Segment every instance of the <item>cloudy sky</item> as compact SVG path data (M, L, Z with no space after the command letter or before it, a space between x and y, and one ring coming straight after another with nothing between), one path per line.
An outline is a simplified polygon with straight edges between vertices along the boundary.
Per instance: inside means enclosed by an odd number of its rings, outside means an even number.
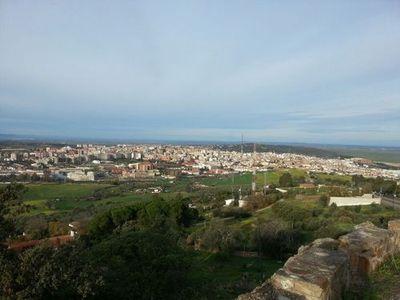
M45 136L107 138L233 141L239 140L242 132L248 140L272 142L304 142L400 146L400 0L355 1L170 1L44 1L0 0L0 133Z

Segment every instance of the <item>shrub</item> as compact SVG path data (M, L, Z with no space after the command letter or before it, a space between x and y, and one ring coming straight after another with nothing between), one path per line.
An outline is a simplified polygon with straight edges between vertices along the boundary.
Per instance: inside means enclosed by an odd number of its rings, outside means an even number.
M315 238L324 238L328 237L336 239L340 236L345 234L351 231L353 229L351 228L345 228L336 226L334 223L331 223L327 225L323 227L322 227L314 233Z
M235 219L240 218L245 218L251 216L251 213L250 213L243 208L239 207L225 207L221 208L218 208L213 210L213 212L212 212L214 217L220 217L225 218L230 217L234 217Z
M329 202L329 197L326 195L321 195L319 199L319 201L320 205L324 207L328 206Z
M279 185L282 187L289 187L293 186L293 179L290 173L286 172L280 176L279 181Z
M287 257L296 252L298 248L302 241L302 236L298 231L288 228L287 224L281 221L277 220L270 220L270 221L259 223L253 233L253 242L256 247L258 252L260 253L280 259Z
M293 202L287 201L282 201L275 203L272 207L273 212L278 216L283 219L291 222L294 224L303 222L306 219L311 217L312 215L312 211L305 208Z
M197 248L212 252L223 252L228 253L232 252L235 248L239 246L239 242L241 241L241 235L239 231L231 229L223 224L219 223L211 223L208 227L201 231L193 233L190 238Z

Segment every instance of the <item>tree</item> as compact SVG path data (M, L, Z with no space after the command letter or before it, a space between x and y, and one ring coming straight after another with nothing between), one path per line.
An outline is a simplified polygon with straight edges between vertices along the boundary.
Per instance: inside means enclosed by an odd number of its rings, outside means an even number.
M279 181L279 185L282 187L289 187L293 186L293 179L291 174L287 172L286 172L280 176Z
M352 175L352 183L356 186L354 187L359 187L363 186L365 182L365 178L361 175L354 174L356 175Z
M103 236L112 232L112 231L115 227L115 224L113 223L111 215L109 211L95 216L90 222L88 228L89 234L93 237L101 238Z
M285 201L281 201L274 204L272 207L273 212L278 216L284 220L290 222L292 228L297 227L301 227L306 219L312 217L312 211L308 209L301 206L294 202Z
M133 232L132 231L119 235L114 234L99 243L94 245L87 254L86 259L101 272L104 284L96 291L96 297L100 299L176 299L184 288L185 284L185 278L188 267L187 261L183 252L176 244L174 240L168 238L168 235L155 233L146 229L145 231Z
M52 221L48 223L48 227L49 235L51 236L55 236L64 235L68 233L69 229L67 224L57 221Z
M2 188L0 188L0 299L3 296L9 296L13 291L13 287L15 284L15 255L7 251L4 243L5 239L9 237L14 231L14 225L11 219L6 218L6 214L8 213L8 209L7 205L19 199L20 199L20 194L23 186L17 185L12 184Z
M277 220L270 220L270 221L258 223L253 233L253 242L257 249L260 254L268 255L276 258L281 259L286 257L297 251L298 248L301 242L301 237L300 233L296 230L290 229L284 222Z
M325 195L321 195L319 199L319 204L320 202L321 206L325 207L328 206L329 202L329 198L328 196L324 194Z
M189 202L189 198L183 199L178 195L179 196L175 199L169 201L170 211L172 218L175 218L176 223L185 227L186 227L190 226L193 222L197 220L199 216L198 210L194 208L190 208L188 204Z
M12 206L21 204L22 195L25 191L24 185L20 184L9 184L4 187L0 188L0 243L6 238L13 233L14 229L13 222L8 218L6 218L6 215L9 211L9 207Z
M233 251L236 247L240 238L239 232L232 229L219 223L211 223L209 227L205 228L202 232L195 234L194 240L196 239L200 247L205 250L213 252L218 252L229 253Z
M39 214L31 217L28 217L25 221L25 223L23 227L25 232L26 233L34 239L38 239L45 238L49 233L49 229L47 217L43 214Z
M186 274L189 266L184 252L168 234L159 234L152 231L145 230L117 233L113 233L101 239L93 240L83 237L66 245L57 248L44 244L24 251L17 256L10 252L0 252L0 298L15 299L83 299L87 298L98 299L172 299L183 298L181 294L185 290Z
M13 183L9 184L4 187L0 188L0 200L3 204L4 205L17 205L21 203L23 194L25 193L26 189L24 186L25 185Z
M57 249L45 244L24 251L17 256L11 257L12 253L8 252L7 262L12 263L12 273L9 268L0 265L0 270L8 272L5 274L1 272L0 277L1 297L5 297L13 299L80 299L94 296L99 287L103 284L101 270L90 264L85 259L87 250L89 245L82 240L61 247Z

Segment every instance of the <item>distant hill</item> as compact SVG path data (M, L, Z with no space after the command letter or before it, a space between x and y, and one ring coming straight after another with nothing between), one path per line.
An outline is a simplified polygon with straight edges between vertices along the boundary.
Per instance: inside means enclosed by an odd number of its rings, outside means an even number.
M400 162L400 147L385 147L351 146L309 145L311 146L303 145L290 145L266 144L256 143L256 151L261 152L290 153L303 155L314 156L324 158L346 158L357 157L369 159L376 162L386 163L390 163L394 164L394 168L398 169ZM225 144L214 146L218 148L231 151L241 151L241 144ZM253 152L254 143L245 143L243 146L245 152ZM390 164L378 164L374 167L381 167L390 168Z
M324 158L337 158L342 157L340 158L350 157L350 156L326 149L317 148L304 146L290 145L280 145L260 144L256 144L256 152L264 152L287 153L298 154L303 155L314 156ZM216 145L217 148L226 150L231 151L241 151L241 144L228 144L226 145ZM243 152L253 152L254 147L254 143L245 143L243 146Z
M331 151L337 153L344 156L359 157L370 159L374 161L381 162L396 163L400 163L400 147L379 147L357 146L332 146L330 147L321 147L320 149Z

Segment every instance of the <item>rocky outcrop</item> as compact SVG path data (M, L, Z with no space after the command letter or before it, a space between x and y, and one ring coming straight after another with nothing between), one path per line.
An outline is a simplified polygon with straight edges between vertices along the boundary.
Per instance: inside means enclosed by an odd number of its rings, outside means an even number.
M319 239L307 246L300 247L298 254L290 258L281 269L262 285L250 293L239 296L238 300L279 299L302 299L313 300L322 299L327 300L342 299L344 292L350 288L353 291L364 288L368 274L381 265L387 258L400 251L400 220L389 221L388 229L380 229L368 221L355 227L354 231L337 239Z
M348 259L346 253L338 249L339 242L332 239L320 239L315 241L309 246L300 248L297 255L289 259L283 268L279 270L272 276L271 281L272 285L279 291L286 291L298 295L304 296L305 299L339 299L342 291L342 286L346 285L348 280L348 267L347 269Z
M340 248L345 251L349 259L349 267L351 279L350 284L351 288L361 288L366 284L368 275L383 263L386 259L400 250L400 246L397 237L400 232L395 224L400 223L399 221L393 221L389 223L388 230L379 228L375 226L370 222L363 223L355 227L354 231L339 238Z

